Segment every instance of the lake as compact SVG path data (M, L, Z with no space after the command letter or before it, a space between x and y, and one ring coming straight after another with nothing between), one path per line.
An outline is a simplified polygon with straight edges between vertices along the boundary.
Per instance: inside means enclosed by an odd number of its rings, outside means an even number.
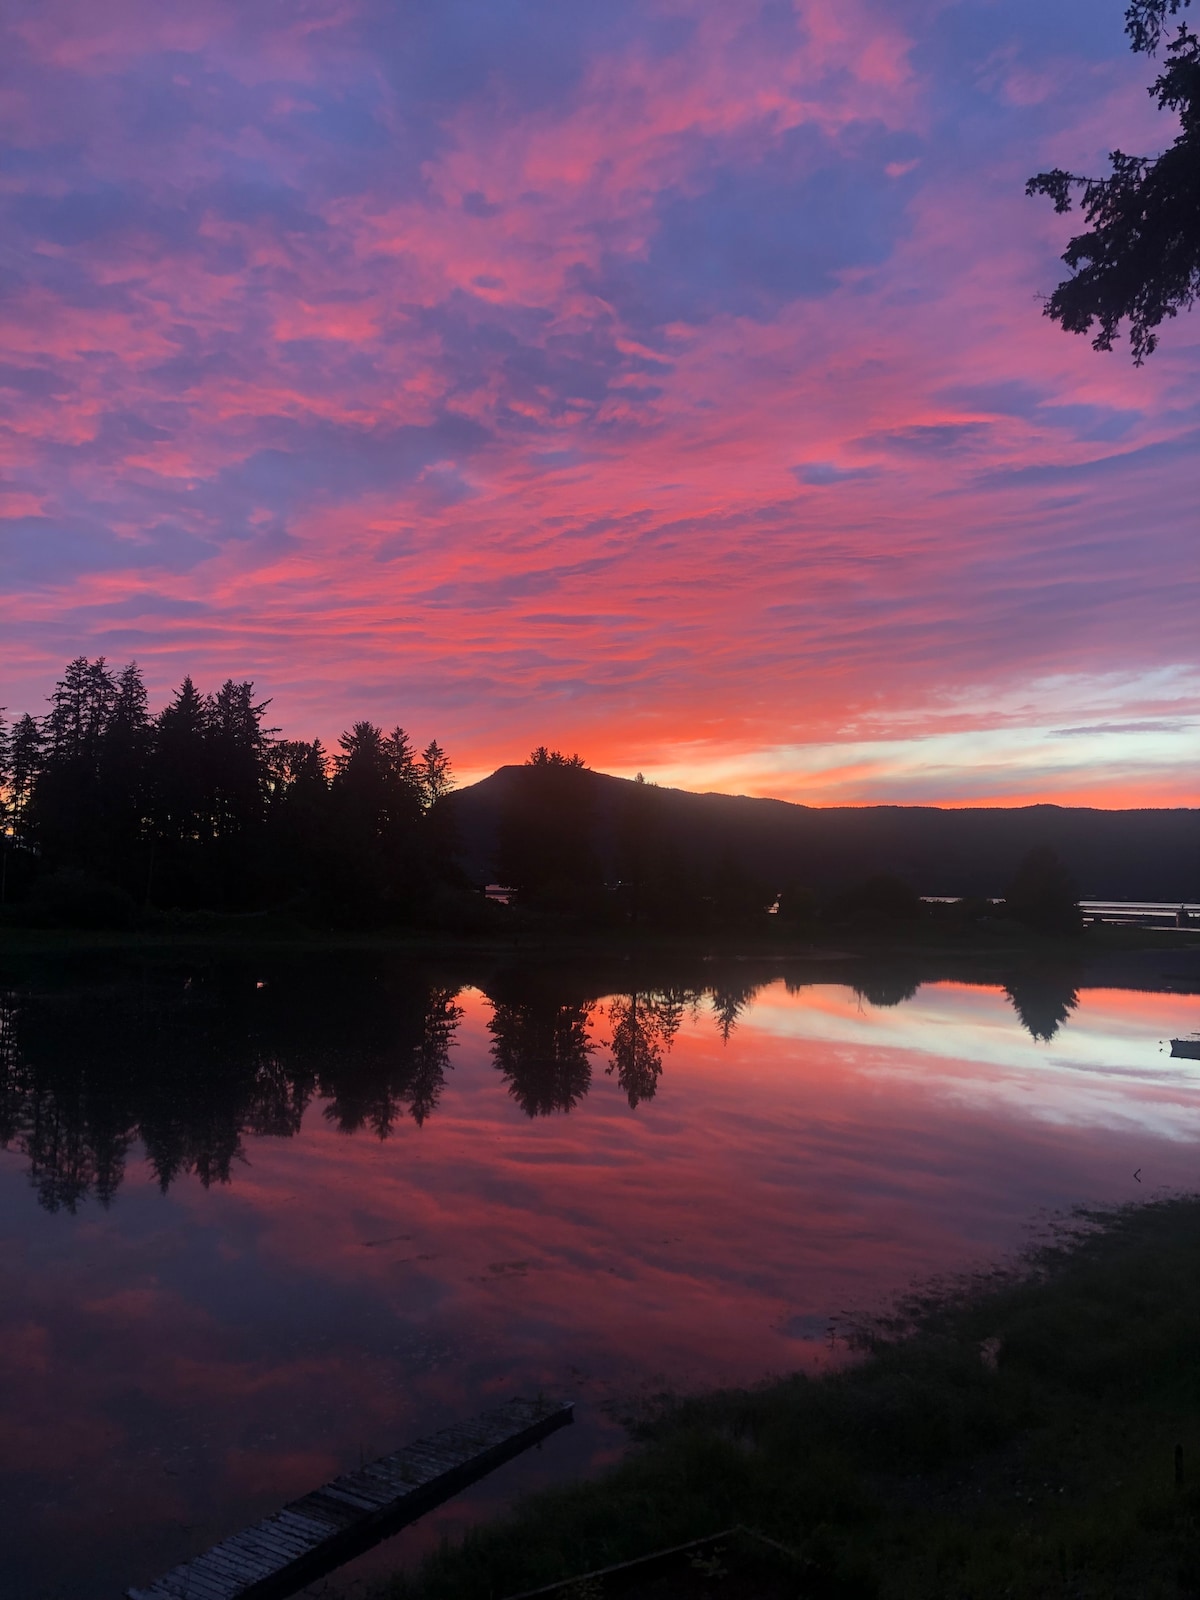
M840 1360L839 1318L876 1307L917 1278L965 1269L1017 1248L1040 1217L1082 1201L1119 1201L1198 1184L1200 1063L1172 1058L1164 1041L1200 1030L1200 952L1147 952L1131 979L1065 968L965 980L858 963L716 962L421 966L375 955L10 962L0 976L0 1476L0 1566L6 1595L110 1599L348 1467L514 1394L541 1391L578 1400L578 1423L346 1572L351 1586L417 1552L441 1531L502 1506L520 1488L595 1467L621 1450L621 1408L663 1390L734 1381Z

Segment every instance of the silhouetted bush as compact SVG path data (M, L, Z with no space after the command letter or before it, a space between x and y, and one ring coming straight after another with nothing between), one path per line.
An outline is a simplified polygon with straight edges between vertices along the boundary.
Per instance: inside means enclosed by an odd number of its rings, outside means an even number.
M915 920L921 914L921 900L916 890L904 880L891 874L877 874L828 901L823 916L827 922L844 922L867 915L899 921Z
M449 884L441 884L433 892L427 910L426 921L428 926L438 931L466 937L503 933L511 920L506 907L488 899L481 891Z
M776 914L780 928L788 930L807 927L816 920L818 913L818 901L810 888L789 881L779 890Z
M1030 851L1020 863L1007 889L1004 904L1004 913L1032 930L1045 934L1066 935L1080 933L1082 926L1078 889L1072 876L1051 848L1038 848Z
M136 920L136 909L130 896L122 889L70 868L52 873L37 882L24 904L22 920L33 925L88 929L127 928Z

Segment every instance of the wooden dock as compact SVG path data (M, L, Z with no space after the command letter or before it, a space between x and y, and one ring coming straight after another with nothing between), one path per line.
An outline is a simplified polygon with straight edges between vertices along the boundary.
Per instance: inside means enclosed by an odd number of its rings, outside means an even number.
M282 1600L412 1522L497 1467L573 1420L572 1404L517 1400L465 1424L448 1428L335 1479L245 1531L227 1539L143 1588L126 1590L127 1600Z

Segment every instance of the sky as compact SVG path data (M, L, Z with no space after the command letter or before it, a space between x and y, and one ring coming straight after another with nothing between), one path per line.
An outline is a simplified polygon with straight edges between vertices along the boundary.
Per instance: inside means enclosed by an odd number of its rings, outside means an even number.
M157 705L181 679L253 678L284 733L329 741L359 716L442 742L465 781L548 742L618 774L817 803L1197 804L1200 317L1181 317L1143 368L1064 333L1040 313L1073 222L1023 194L1025 177L1050 165L1103 173L1110 148L1155 154L1175 131L1145 93L1154 65L1128 52L1118 0L607 0L602 7L551 0L8 0L0 26L0 705L38 712L65 660L79 653L141 663Z

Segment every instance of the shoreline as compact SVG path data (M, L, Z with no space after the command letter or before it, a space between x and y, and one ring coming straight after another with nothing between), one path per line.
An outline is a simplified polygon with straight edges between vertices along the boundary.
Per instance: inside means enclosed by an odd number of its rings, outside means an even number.
M1076 991L1113 987L1158 992L1200 992L1200 938L1183 931L1111 926L1085 929L1077 938L1056 939L1034 936L916 940L897 934L850 938L834 933L822 941L599 935L525 935L517 940L389 931L317 930L259 917L194 920L171 929L97 930L0 926L0 963L15 974L30 966L71 967L80 963L168 965L177 961L252 960L291 961L373 959L424 967L466 983L508 967L583 973L606 992L623 993L634 968L639 989L701 979L706 970L737 968L759 984L779 973L803 982L868 983L875 972L917 985L942 981L1001 987L1015 979L1050 977Z
M489 1600L563 1582L742 1524L787 1547L812 1596L917 1600L918 1596L1143 1596L1193 1596L1200 1581L1200 1389L1193 1352L1200 1319L1200 1196L1185 1195L1069 1215L1020 1258L953 1284L918 1288L874 1319L847 1330L861 1360L819 1377L794 1376L672 1401L631 1421L632 1448L620 1463L594 1479L541 1492L371 1591L380 1600Z
M868 956L1003 958L1028 955L1074 958L1143 950L1200 952L1200 931L1117 924L1085 927L1076 937L1037 935L1011 923L994 924L985 929L948 930L920 922L885 925L865 931L838 927L808 930L802 935L769 937L733 930L717 933L683 934L607 929L591 931L532 921L505 933L463 933L434 929L317 927L270 913L223 914L191 913L128 928L39 925L0 920L0 955L130 950L138 953L215 947L292 950L375 949L407 953L501 953L623 956L660 953L747 959L814 960L859 959Z

